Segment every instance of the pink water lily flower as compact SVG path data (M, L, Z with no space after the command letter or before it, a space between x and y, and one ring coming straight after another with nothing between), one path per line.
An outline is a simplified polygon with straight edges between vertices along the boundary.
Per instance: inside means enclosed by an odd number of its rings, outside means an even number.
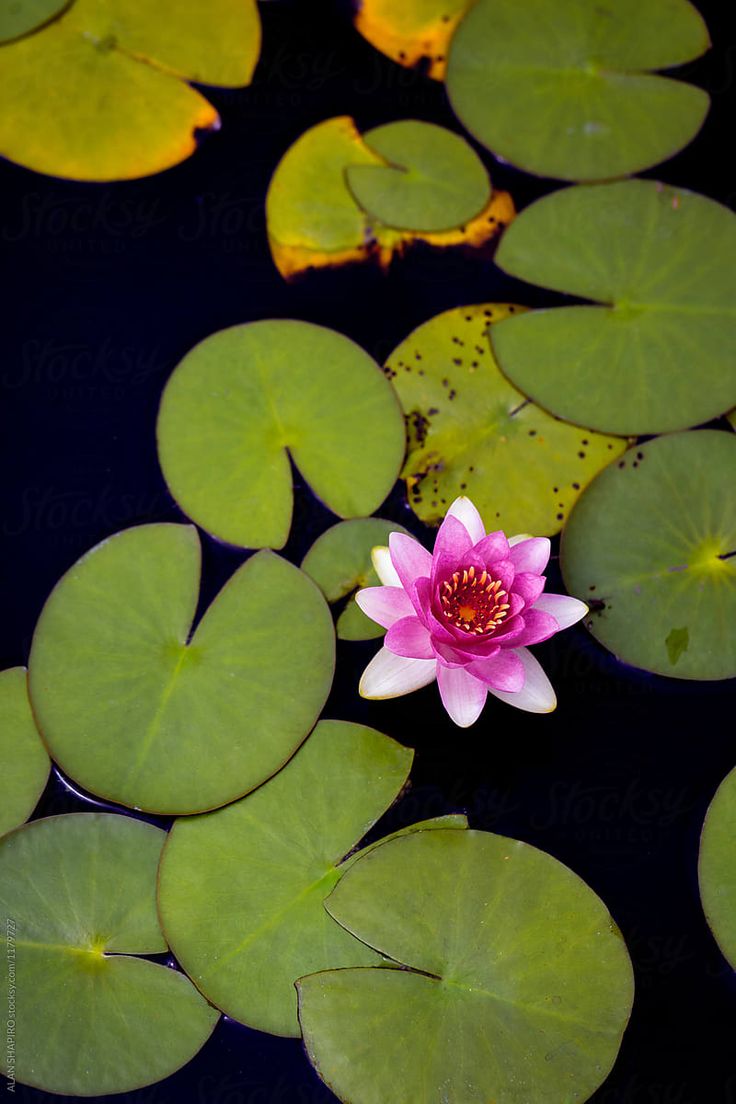
M356 594L357 603L366 615L388 630L382 648L365 670L360 683L361 696L372 699L390 698L416 690L437 679L442 702L453 721L462 728L473 724L481 713L488 693L524 710L537 713L552 712L557 700L548 678L526 646L541 642L581 619L588 612L586 604L569 596L544 593L544 571L550 555L550 539L521 536L508 539L501 530L487 534L479 513L468 497L460 497L452 504L438 532L433 554L405 533L391 533L388 548L374 550L374 564L383 586L363 589Z

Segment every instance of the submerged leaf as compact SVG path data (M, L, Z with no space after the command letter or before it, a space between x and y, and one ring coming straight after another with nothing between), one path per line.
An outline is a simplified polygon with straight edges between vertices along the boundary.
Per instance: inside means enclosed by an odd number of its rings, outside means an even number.
M603 431L632 435L665 432L704 422L732 407L736 399L736 361L731 352L736 339L736 217L733 212L706 197L646 180L567 188L540 199L525 210L503 238L496 261L510 275L601 304L544 309L510 320L492 331L493 346L501 368L516 386L558 416Z
M736 438L729 432L707 430L663 436L631 449L614 465L602 473L582 495L564 531L561 549L561 565L568 590L592 607L584 622L598 640L623 661L663 675L689 679L722 679L736 676L736 510L733 489L736 476Z
M200 544L194 527L155 523L122 531L91 550L61 579L45 604L34 636L30 660L30 691L36 717L54 758L68 774L91 792L128 806L169 814L191 813L225 804L261 784L287 761L311 729L329 693L334 665L334 633L329 611L314 582L282 558L265 551L251 558L233 574L192 633L200 579Z
M571 870L534 847L485 832L419 832L385 843L357 861L327 899L326 909L344 928L403 968L380 966L326 970L298 980L299 1012L307 1052L321 1078L345 1104L380 1104L391 1099L426 1104L446 1100L458 1104L476 1104L480 1101L541 1101L552 1104L586 1100L604 1080L615 1059L633 1000L633 975L626 947L604 904Z
M181 972L135 956L161 953L167 950L157 919L155 894L157 865L166 833L148 824L123 816L92 813L78 813L35 821L0 840L0 914L6 944L4 957L15 964L19 995L14 1008L16 1049L0 1049L0 1070L9 1075L11 1053L14 1060L12 1072L19 1082L50 1092L79 1097L128 1092L169 1076L191 1059L208 1039L219 1017Z
M547 0L477 0L460 23L451 43L446 86L453 107L465 128L498 156L529 172L569 180L609 179L639 171L671 157L695 136L707 113L710 98L702 89L649 72L682 64L703 54L710 44L703 18L687 0L557 0L553 5Z
M624 451L625 441L600 435L554 419L515 389L499 371L491 352L487 333L524 308L503 304L483 304L446 311L418 327L389 356L385 369L392 380L408 421L409 449L403 472L412 508L423 521L437 525L456 496L467 495L476 503L488 529L551 535L559 531L578 494L600 469Z

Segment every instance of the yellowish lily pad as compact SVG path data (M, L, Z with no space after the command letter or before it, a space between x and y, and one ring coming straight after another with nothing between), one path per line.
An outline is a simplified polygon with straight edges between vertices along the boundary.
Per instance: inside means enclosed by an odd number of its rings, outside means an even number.
M0 47L0 154L34 170L64 177L99 181L134 178L161 171L186 158L196 147L197 131L216 128L220 123L214 107L185 81L233 87L249 84L260 51L260 24L255 0L215 0L207 5L175 4L172 0L153 6L142 0L76 0L63 15L37 33Z
M395 386L407 420L409 443L403 473L413 510L425 523L438 524L457 495L468 495L476 504L488 529L551 535L559 531L582 489L599 471L623 452L627 443L620 438L600 435L554 418L516 389L497 368L488 338L489 327L524 311L523 306L489 303L447 310L419 326L390 355L384 368Z
M427 75L437 80L443 80L446 70L446 58L452 36L457 26L470 5L470 0L360 0L354 18L356 29L375 47L394 61L406 67L422 67Z
M480 248L493 241L516 214L510 193L492 191L489 202L466 222L449 229L431 230L408 230L388 226L362 208L348 185L348 172L365 168L387 169L387 163L360 134L351 118L342 116L326 120L306 131L288 150L277 167L269 186L266 203L268 238L274 262L283 277L290 279L311 268L335 267L351 263L375 263L386 269L394 257L401 255L416 242L423 242L435 248L461 247Z

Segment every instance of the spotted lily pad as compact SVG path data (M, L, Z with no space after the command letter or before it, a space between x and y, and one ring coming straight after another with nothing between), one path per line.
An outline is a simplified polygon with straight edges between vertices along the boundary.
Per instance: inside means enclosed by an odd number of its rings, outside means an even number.
M176 822L162 859L159 882L159 908L165 932L179 961L205 995L231 1016L251 1026L280 1035L299 1035L294 982L304 971L377 962L379 957L344 931L325 913L322 902L352 862L344 858L395 798L407 780L413 753L372 729L344 722L320 721L309 740L282 771L253 794L215 813Z
M169 1076L194 1056L211 1034L219 1015L178 970L133 956L161 953L167 949L157 921L155 888L157 867L165 833L151 825L122 816L82 812L35 821L0 840L0 913L5 942L4 962L11 963L16 1047L0 1049L0 1069L26 1085L75 1097L127 1092Z
M450 230L470 221L485 209L490 199L491 189L488 173L474 150L458 135L434 124L411 119L378 126L364 134L364 141L385 163L377 165L352 165L347 168L347 183L360 207L372 218L392 228L429 232Z
M72 0L1 0L0 5L0 44L23 36L41 27L60 14Z
M446 70L446 58L452 34L469 6L470 0L402 0L401 4L393 0L358 0L354 18L356 29L375 47L393 60L404 66L411 67L419 66L433 79L443 80Z
M266 203L268 237L274 261L283 277L292 278L308 269L343 265L347 263L374 262L385 268L408 248L419 241L440 248L465 246L480 248L493 240L514 216L514 206L509 193L494 191L485 207L466 223L447 230L409 230L388 226L362 208L348 185L348 174L369 169L381 170L381 177L396 176L396 167L391 168L380 154L369 146L350 117L336 117L324 121L306 131L290 148L279 163L270 183ZM377 132L397 133L396 127L420 128L415 133L424 134L426 125L411 121L377 128ZM411 222L420 223L424 205L415 206L410 196L413 217Z
M139 177L160 171L188 157L196 147L196 132L220 126L215 108L185 81L233 87L249 84L260 51L260 23L255 0L214 0L206 5L165 3L163 7L138 0L75 0L61 16L36 33L0 48L0 100L5 108L0 119L0 154L36 171L85 180L109 180Z
M334 632L328 608L314 583L295 567L268 551L255 555L236 571L193 630L200 578L200 544L194 527L153 523L123 531L97 546L69 570L46 601L34 636L30 660L30 691L36 717L52 755L70 777L92 792L128 806L169 814L190 813L222 805L258 786L283 765L310 731L329 693L334 665Z
M710 47L707 29L697 10L686 0L559 0L552 4L545 0L478 0L463 18L451 42L446 85L452 105L464 126L495 154L529 172L569 180L595 180L627 175L661 162L683 148L700 129L709 107L709 97L702 89L651 72L683 64L701 55Z
M288 537L294 501L289 455L311 487L333 512L345 518L370 514L381 504L396 480L405 448L403 421L392 389L367 353L343 335L311 323L275 319L232 327L210 336L194 348L177 367L164 390L158 421L159 459L170 490L185 513L216 537L246 547L282 547Z
M633 999L633 974L625 945L603 902L571 870L535 847L488 833L435 830L389 841L357 861L327 899L326 910L347 930L404 968L399 970L379 966L322 971L298 980L299 1014L308 1054L319 1075L345 1104L383 1104L391 1099L417 1104L499 1102L505 1104L566 1104L587 1099L606 1077L616 1057Z
M557 415L601 431L635 435L669 431L704 422L732 407L736 401L736 359L731 352L736 339L736 215L708 198L651 181L637 180L602 185L573 187L548 195L527 208L505 236L497 254L498 265L513 276L602 304L538 310L493 329L492 340L499 365L517 387Z
M699 860L699 878L701 899L707 921L724 955L736 970L736 769L730 772L722 782L709 807L702 830Z
M438 524L457 495L468 495L476 504L488 529L502 528L510 533L556 534L581 490L600 469L623 452L626 442L578 428L553 418L516 390L498 370L488 342L488 331L525 308L504 304L485 304L448 310L422 324L391 353L385 368L395 387L408 421L409 449L403 472L413 510L425 523Z
M736 506L733 491L736 475L736 438L729 432L705 430L661 437L629 450L617 464L604 471L588 488L576 506L562 537L561 564L569 593L587 601L591 612L585 623L597 639L624 661L660 674L687 679L722 679L736 676Z
M29 817L44 790L50 769L49 758L38 733L28 700L26 670L19 667L0 672L0 836L21 824Z
M388 545L388 537L391 532L407 533L406 529L397 523L378 518L362 518L341 522L329 529L316 540L302 562L302 569L315 581L331 605L350 595L337 621L337 637L346 640L366 640L382 636L385 630L367 617L356 604L353 595L358 589L381 585L372 563L371 552L374 547Z

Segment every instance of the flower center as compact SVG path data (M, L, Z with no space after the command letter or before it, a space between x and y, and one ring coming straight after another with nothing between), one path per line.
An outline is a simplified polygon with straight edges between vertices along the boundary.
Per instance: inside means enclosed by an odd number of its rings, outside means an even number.
M439 593L443 614L452 624L466 632L478 635L486 635L494 632L507 615L510 605L503 600L508 596L499 580L494 580L485 569L480 575L473 566L455 573L441 584Z

